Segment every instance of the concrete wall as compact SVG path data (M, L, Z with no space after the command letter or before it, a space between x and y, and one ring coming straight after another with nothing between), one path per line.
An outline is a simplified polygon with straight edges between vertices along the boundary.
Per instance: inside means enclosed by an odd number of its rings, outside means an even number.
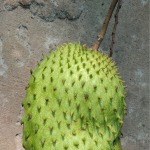
M51 0L47 1L41 0L0 0L0 149L5 150L22 150L21 145L21 136L22 128L19 122L21 117L21 102L25 94L25 86L27 85L31 68L34 68L36 64L42 57L42 53L48 54L49 49L54 49L56 45L66 42L74 41L75 42L80 42L89 46L91 45L96 36L103 21L109 6L111 0ZM119 15L119 24L117 30L116 41L113 58L116 62L125 81L127 86L127 113L122 131L123 135L122 139L123 150L148 150L150 141L149 134L150 129L149 124L149 40L149 0L123 0L123 5ZM104 52L108 53L111 37L112 23L114 19L112 19L107 33L101 48Z

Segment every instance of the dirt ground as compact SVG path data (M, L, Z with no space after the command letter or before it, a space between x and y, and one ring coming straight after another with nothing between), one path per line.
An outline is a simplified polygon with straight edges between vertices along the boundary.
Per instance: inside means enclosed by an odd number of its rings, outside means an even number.
M0 150L23 150L21 142L22 131L22 127L20 124L22 113L21 103L25 94L25 90L30 74L30 69L33 69L38 61L42 58L42 54L48 54L50 49L55 49L56 45L66 42L80 42L89 46L90 46L96 37L110 4L110 0L50 0L46 1L42 0L0 0ZM116 62L119 68L120 73L125 81L127 94L126 103L127 101L127 115L124 120L124 124L122 129L123 137L121 138L123 150L149 150L149 145L150 141L149 134L150 128L149 119L150 117L149 112L150 108L149 101L149 35L149 0L124 0L119 16L119 23L117 29L113 58ZM109 28L101 48L102 51L108 53L111 38L112 24L115 18L112 18Z

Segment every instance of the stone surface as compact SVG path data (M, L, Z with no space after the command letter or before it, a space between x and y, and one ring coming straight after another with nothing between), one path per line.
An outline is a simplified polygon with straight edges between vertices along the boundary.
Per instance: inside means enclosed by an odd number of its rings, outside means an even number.
M53 21L57 18L64 19L66 18L70 20L74 20L79 18L82 12L83 8L83 2L79 0L5 0L3 4L5 9L6 10L11 11L15 9L19 6L20 6L25 9L29 9L33 15L33 16L37 16L41 18L45 21Z
M65 42L80 42L89 46L91 45L95 38L103 21L110 3L109 0L58 0L31 0L0 0L0 149L15 150L22 150L21 143L21 138L22 128L19 122L22 114L21 105L22 100L25 94L25 86L27 85L30 73L30 69L35 67L37 61L38 61L42 58L42 54L48 54L49 50L54 48L58 45ZM116 62L127 86L127 115L124 120L124 125L122 129L123 136L122 141L123 150L149 150L149 145L150 141L149 134L150 129L149 126L149 74L149 27L149 0L128 0L123 1L123 5L119 15L119 24L117 28L116 39L116 43L114 47L114 51L113 58ZM112 18L109 28L101 47L104 52L108 53L111 38L112 24L115 19Z

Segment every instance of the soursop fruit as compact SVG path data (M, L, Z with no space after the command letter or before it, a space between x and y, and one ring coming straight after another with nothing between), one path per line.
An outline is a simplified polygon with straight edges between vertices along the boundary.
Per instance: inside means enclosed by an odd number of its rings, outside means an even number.
M23 101L24 113L22 120L23 126L23 145L26 150L121 150L120 140L121 128L126 108L125 103L125 92L123 82L120 77L116 66L112 59L102 52L94 51L91 49L77 43L68 43L58 47L55 51L51 52L48 57L44 57L43 61L38 64L34 71L31 71L31 77L28 85L26 89L26 95Z

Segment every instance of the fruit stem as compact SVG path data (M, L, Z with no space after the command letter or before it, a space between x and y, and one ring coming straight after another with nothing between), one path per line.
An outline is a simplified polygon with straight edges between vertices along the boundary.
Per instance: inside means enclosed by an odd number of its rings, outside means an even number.
M119 0L113 0L110 6L107 14L103 23L101 30L97 36L97 38L95 42L93 44L92 49L94 50L98 50L98 48L99 48L101 43L102 43L104 37L107 30L108 25L111 17L116 6Z

